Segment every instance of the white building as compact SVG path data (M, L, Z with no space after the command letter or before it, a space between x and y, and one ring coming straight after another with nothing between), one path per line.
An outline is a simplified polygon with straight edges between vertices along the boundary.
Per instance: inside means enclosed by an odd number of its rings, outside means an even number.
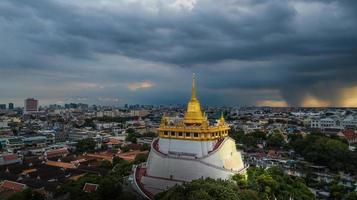
M318 128L322 129L329 128L343 129L351 127L357 127L357 117L352 115L349 115L348 117L342 118L334 116L335 117L319 118L315 118L311 119L310 126L312 128Z

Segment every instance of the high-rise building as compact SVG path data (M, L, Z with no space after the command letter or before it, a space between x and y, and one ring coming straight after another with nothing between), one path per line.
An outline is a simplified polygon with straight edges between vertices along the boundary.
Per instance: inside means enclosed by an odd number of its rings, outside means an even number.
M0 110L5 110L6 108L6 104L0 104Z
M9 103L8 106L9 111L10 110L14 109L14 104L13 103Z
M25 108L25 113L37 112L38 110L38 100L37 100L33 98L30 98L26 99L24 104Z
M201 111L200 103L196 95L195 77L193 77L192 86L192 95L183 119L163 117L158 129L159 137L153 140L147 162L143 164L136 166L133 179L135 188L146 198L152 199L154 195L176 185L202 178L208 178L227 180L235 174L245 174L248 166L243 163L241 152L236 150L236 144L234 140L228 136L229 127L222 115L215 123L210 123L207 118L206 114Z

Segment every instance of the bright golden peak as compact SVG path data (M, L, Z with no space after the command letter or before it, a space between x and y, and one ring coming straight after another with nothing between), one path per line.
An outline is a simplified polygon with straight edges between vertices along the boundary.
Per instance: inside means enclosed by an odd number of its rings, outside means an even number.
M201 109L200 104L197 98L196 91L195 74L193 74L192 83L192 95L187 107L187 111L185 114L184 119L184 123L187 124L201 124L203 123L205 119L202 113Z
M222 111L221 116L219 120L220 124L225 124L225 120L223 112Z

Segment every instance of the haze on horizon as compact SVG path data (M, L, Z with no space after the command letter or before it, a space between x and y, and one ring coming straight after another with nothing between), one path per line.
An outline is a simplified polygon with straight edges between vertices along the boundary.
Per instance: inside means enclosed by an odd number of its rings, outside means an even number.
M0 103L13 102L21 106L25 98L32 97L39 99L41 104L47 104L77 102L115 105L126 104L171 104L184 103L189 99L192 72L197 74L198 95L203 105L258 105L281 106L338 106L357 107L357 0L285 0L119 0L74 0L70 1L50 0L1 0L0 5Z

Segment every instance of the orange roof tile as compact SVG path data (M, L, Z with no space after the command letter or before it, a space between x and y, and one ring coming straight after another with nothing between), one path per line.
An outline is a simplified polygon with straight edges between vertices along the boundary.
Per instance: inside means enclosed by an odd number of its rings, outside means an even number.
M69 153L67 149L65 148L60 148L58 149L48 150L46 153L48 157L61 155L65 154L68 154Z
M112 138L109 140L110 141L105 144L109 145L118 145L122 143L121 141L113 138Z
M97 184L89 183L85 183L84 188L83 186L83 191L89 193L95 192L98 188L100 186Z
M8 190L12 190L18 192L19 192L25 189L26 187L26 185L21 183L16 182L7 180L5 180L1 185L0 187L3 189Z
M61 168L68 169L72 169L76 168L74 164L70 163L60 162L56 161L52 161L48 160L45 164L51 166L59 167Z
M139 154L146 154L149 152L147 151L143 151L135 150L137 151L132 151L121 153L118 154L119 157L123 159L128 161L132 161L136 159L134 158Z

